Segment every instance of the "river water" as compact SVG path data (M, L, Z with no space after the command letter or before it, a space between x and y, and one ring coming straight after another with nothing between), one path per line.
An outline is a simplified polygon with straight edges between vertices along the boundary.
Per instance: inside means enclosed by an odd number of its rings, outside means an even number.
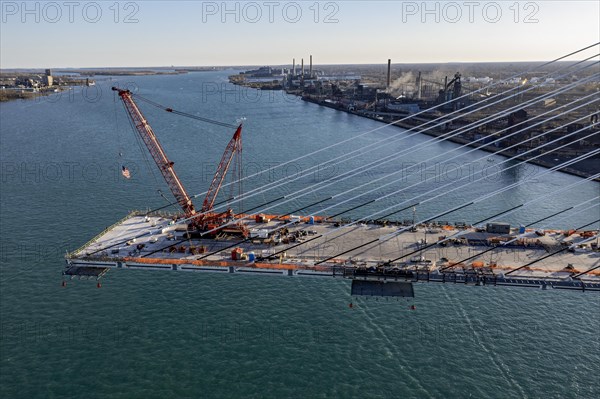
M409 301L380 301L350 298L347 281L126 271L108 273L100 290L91 282L71 282L66 289L60 286L64 252L78 247L131 210L161 206L171 195L129 126L121 102L109 88L114 85L125 86L158 103L183 111L233 124L244 117L243 144L244 174L256 176L243 182L246 192L286 177L293 182L233 204L241 210L304 189L307 194L268 210L285 213L336 194L336 199L307 209L305 214L334 214L374 199L389 196L343 216L375 218L374 213L387 207L389 213L413 202L443 195L417 207L416 219L427 218L522 180L528 182L441 219L471 223L583 180L530 165L503 164L504 158L446 143L363 118L311 104L279 92L257 91L228 85L227 76L238 71L217 71L170 76L102 77L95 87L77 89L34 100L3 103L0 108L0 132L2 161L0 291L0 395L7 398L196 397L235 397L312 398L324 397L489 398L591 398L600 396L600 296L588 293L422 284L415 287L416 298ZM140 101L143 110L191 195L206 191L232 130L169 114ZM501 218L513 224L528 224L599 194L599 183L585 182ZM574 228L597 218L590 212L568 213L540 223L538 227ZM367 172L345 180L343 174L380 159L381 163ZM132 178L126 181L119 172L123 164L131 170ZM412 219L412 209L395 215L397 219ZM348 158L342 164L322 164L337 157ZM344 145L331 146L350 138Z

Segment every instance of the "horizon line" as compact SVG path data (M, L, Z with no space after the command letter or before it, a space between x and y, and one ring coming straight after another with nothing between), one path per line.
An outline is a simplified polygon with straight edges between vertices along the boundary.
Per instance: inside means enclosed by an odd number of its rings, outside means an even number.
M292 63L286 63L284 64L241 64L219 65L178 65L122 66L60 66L26 67L0 67L0 71L17 70L70 69L76 70L81 69L99 70L106 69L133 69L137 68L144 69L150 69L154 68L159 69L188 68L223 68L246 67L259 67L263 66L280 67L293 66ZM546 60L534 60L528 61L519 60L515 61L451 61L429 62L392 62L391 65L429 65L433 64L438 65L469 64L491 64L514 63L540 63L549 62ZM387 62L381 63L321 63L317 65L313 64L313 68L320 66L351 66L356 65L361 66L378 65L387 66ZM560 62L566 62L581 61L583 60L561 60ZM587 62L594 62L592 59ZM300 65L298 62L296 65Z

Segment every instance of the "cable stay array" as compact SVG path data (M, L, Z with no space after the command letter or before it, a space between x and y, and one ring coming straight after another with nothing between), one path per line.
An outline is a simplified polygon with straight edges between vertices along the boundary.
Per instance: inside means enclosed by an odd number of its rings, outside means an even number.
M597 267L583 262L581 271L570 265L553 273L568 273L570 280L548 274L532 265L548 265L548 259L571 259L582 248L597 245L598 233L594 228L600 220L591 218L563 235L546 235L540 225L548 226L576 215L586 215L599 205L599 197L577 198L566 207L548 210L531 221L526 221L513 233L495 220L530 208L559 194L566 193L600 178L599 172L526 201L498 209L472 223L454 227L439 224L442 218L464 212L487 201L501 201L506 194L553 173L599 156L600 148L591 148L552 165L532 176L523 176L487 192L478 189L485 181L557 153L578 143L595 139L600 132L593 118L600 103L600 94L593 92L571 96L573 92L600 79L600 74L588 70L599 68L598 51L541 76L560 80L585 72L587 76L549 89L539 90L542 84L510 85L485 99L441 114L393 134L374 137L372 133L431 112L478 92L499 88L516 78L533 73L591 49L598 50L599 42L464 95L296 157L274 167L281 168L340 148L342 154L314 164L297 176L285 176L243 192L241 183L260 178L262 171L242 177L241 124L235 125L171 108L128 90L114 88L123 103L140 147L144 145L176 200L153 210L129 216L141 226L129 232L123 223L67 256L68 269L65 275L81 275L83 268L93 276L96 268L111 267L156 268L175 270L275 273L339 276L353 280L352 293L360 295L411 296L413 288L402 284L425 278L429 281L475 283L570 288L600 290L600 281L582 281L595 275ZM189 195L136 100L175 115L235 130L206 192ZM464 271L469 262L486 256L501 257L505 250L517 246L535 257L524 264L505 267L497 273L489 268L470 274ZM460 172L460 162L485 162L493 156L501 156L492 171L480 177L458 175L449 182L438 182L433 161L447 166L446 173ZM428 165L412 164L399 170L396 166L399 160L473 132L479 132L474 139L450 146L445 150L427 158ZM480 130L537 104L564 95L568 101L501 128ZM434 267L426 267L424 254L450 245L459 255ZM311 173L327 167L342 170L340 174L318 181L301 184ZM417 236L435 228L449 231L430 244ZM388 219L412 210L413 218L410 222L395 222ZM494 242L481 251L474 251L469 242ZM415 142L409 138L428 132L435 133L434 137ZM178 206L182 212L165 217L160 211ZM229 191L226 199L217 202L219 191ZM192 200L204 196L202 206L196 207ZM399 285L388 284L387 277L393 277ZM460 127L447 129L450 124L459 121ZM338 218L343 215L360 215L353 218ZM365 146L358 139L370 138ZM242 200L251 206L243 210ZM240 209L236 212L231 208L235 203ZM463 122L468 115L475 120ZM242 246L250 250L247 256Z

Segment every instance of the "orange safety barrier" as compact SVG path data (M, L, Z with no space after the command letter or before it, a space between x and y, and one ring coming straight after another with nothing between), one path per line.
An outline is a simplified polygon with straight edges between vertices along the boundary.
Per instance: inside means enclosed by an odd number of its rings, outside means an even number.
M153 258L144 258L126 257L122 258L127 262L146 264L164 264L169 265L176 264L180 265L185 264L200 266L229 267L229 266L242 267L252 267L265 269L284 270L303 270L326 271L330 271L332 268L325 266L310 266L298 264L282 264L260 263L226 261L191 260L177 259Z
M237 266L243 266L247 264L243 262L221 261L190 260L180 259L151 258L144 258L127 257L123 258L126 262L132 262L146 264L166 264L170 265L175 264L187 264L201 266L216 266L220 267Z

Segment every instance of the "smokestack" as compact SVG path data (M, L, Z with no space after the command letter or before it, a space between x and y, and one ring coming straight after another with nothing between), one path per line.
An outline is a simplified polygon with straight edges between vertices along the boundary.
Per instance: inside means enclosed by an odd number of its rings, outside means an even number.
M445 76L443 92L444 93L444 97L443 102L446 102L447 100L447 92L448 82L448 78L449 77Z
M386 89L389 89L391 85L391 59L388 59L387 76L387 84Z
M417 99L419 99L420 100L422 96L422 86L421 71L418 72L417 83Z
M292 74L292 76L295 76L296 75L296 71L295 58L293 58Z
M312 65L312 55L310 55L309 73L309 75L312 79L312 70L313 72Z
M304 66L303 57L301 60L301 73L303 77L304 75Z

